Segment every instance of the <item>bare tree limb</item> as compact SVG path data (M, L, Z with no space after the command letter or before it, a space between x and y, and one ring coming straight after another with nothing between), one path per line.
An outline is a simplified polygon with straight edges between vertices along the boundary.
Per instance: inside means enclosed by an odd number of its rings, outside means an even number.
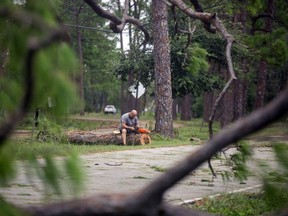
M216 28L212 25L211 20L214 19L214 14L196 11L200 9L198 8L197 7L195 12L191 7L190 7L185 4L182 0L169 0L169 2L176 6L180 9L186 14L192 18L200 20L203 24L205 29L210 32L213 33L217 32L216 31Z
M261 31L265 32L267 33L271 31L267 31L266 29L259 28L256 28L256 24L258 20L260 20L264 18L265 20L265 18L274 19L272 15L270 14L260 14L257 16L252 16L252 23L251 25L252 27L250 32L252 35L256 33L254 32Z
M210 140L213 136L213 128L212 130L213 123L217 108L218 108L220 103L227 91L230 86L232 85L233 81L237 79L234 71L231 54L231 49L234 38L228 33L226 29L218 18L219 17L214 17L216 18L212 20L213 25L218 29L226 40L227 41L226 50L225 55L226 53L226 58L228 67L228 71L230 75L230 78L226 84L222 91L218 96L213 106L213 108L209 118L208 126L209 128L209 134ZM213 177L216 177L216 174L213 169L211 162L211 158L208 159L208 164L211 171Z
M234 39L231 34L229 34L225 27L222 23L220 19L214 14L207 13L203 12L196 12L194 11L189 7L181 0L170 0L171 4L172 3L180 9L191 18L198 19L202 21L208 22L218 30L222 35L227 42L226 51L226 58L228 66L228 68L231 78L236 79L235 73L233 67L231 53L231 49Z
M212 21L213 25L218 29L226 40L227 42L225 56L226 54L226 59L228 67L228 71L230 75L230 78L221 92L218 96L213 106L213 108L209 118L209 133L210 139L213 135L213 132L212 127L216 111L220 103L228 89L232 84L235 79L237 79L234 71L231 54L232 42L233 44L234 39L227 31L220 20L216 17Z
M230 86L231 86L234 80L235 79L231 77L228 81L225 86L221 92L218 96L213 106L209 119L208 124L209 136L210 140L213 136L213 125L214 119L217 109L218 108L221 101L224 98L225 94ZM213 167L211 163L211 158L209 158L208 161L208 166L211 172L213 178L216 177L217 177L215 172L214 171Z
M214 119L216 112L217 109L220 103L228 89L231 85L234 80L233 78L230 78L219 95L218 96L213 106L209 119L209 125L208 123L209 130L209 134L210 140L213 136L213 127L212 127Z
M125 0L124 11L123 15L124 13L124 15L128 15L129 7L129 0Z
M128 1L126 0L125 3L125 8L123 13L123 17L121 19L115 15L105 10L98 5L95 0L84 0L93 10L93 11L101 17L105 18L109 20L110 20L110 27L114 33L118 33L122 32L126 24L126 23L130 23L136 26L143 32L144 36L144 40L141 46L143 45L144 47L145 48L150 39L150 35L148 31L140 21L141 20L132 17L128 15Z
M109 12L104 10L93 0L84 0L93 10L94 12L100 16L100 17L105 18L109 20L115 24L117 27L117 25L121 25L123 22L123 20L119 18L113 14L112 14ZM120 32L116 32L114 33L118 33Z
M190 18L187 19L189 19L188 22L188 30L184 30L179 28L177 18L175 9L175 5L172 5L171 8L173 16L174 21L175 25L174 23L174 28L176 33L181 33L189 35L191 35L195 32L196 28L196 27L195 25L192 31L191 29L191 25ZM187 49L187 47L190 43L189 41L186 47Z
M215 16L214 19L211 20L212 23L222 35L227 42L226 49L226 58L228 66L228 70L232 79L236 79L235 73L233 67L232 59L231 54L231 50L232 44L234 41L234 39L232 35L228 33L228 32L225 27L222 23L220 19L219 18Z
M197 19L202 21L206 21L210 22L211 20L212 15L211 13L199 12L194 11L191 7L187 6L182 0L169 0L172 4L177 6L180 9L186 14L192 18Z
M230 75L230 78L226 84L224 88L217 98L213 106L213 108L209 118L209 135L211 139L213 135L213 131L212 128L215 115L217 109L227 90L232 84L233 82L236 78L233 66L231 54L231 49L234 39L231 34L229 34L225 27L222 23L220 19L214 14L199 12L195 12L189 7L181 0L170 0L173 4L179 8L190 17L201 20L204 24L205 27L210 26L209 28L213 27L219 31L223 37L227 42L226 48L226 52L225 53L228 67L228 71ZM201 6L197 0L191 0L191 2L194 6L196 10L197 11L203 11L203 10ZM208 164L213 176L215 177L216 175L211 164L211 161L209 157Z
M186 34L187 36L187 42L184 48L183 47L184 58L182 63L182 67L185 67L188 56L188 52L187 52L189 47L191 43L192 35L195 31L196 30L196 26L195 25L192 31L191 28L191 19L192 18L188 17L188 30L184 30L179 28L178 23L177 17L175 9L175 5L171 5L171 8L173 16L174 23L175 35L178 33Z

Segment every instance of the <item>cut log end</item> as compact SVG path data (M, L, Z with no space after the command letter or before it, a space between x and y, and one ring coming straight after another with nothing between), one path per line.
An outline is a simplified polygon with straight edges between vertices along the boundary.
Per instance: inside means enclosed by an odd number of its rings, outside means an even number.
M141 145L150 144L151 142L151 137L147 134L142 134L141 133L140 140Z

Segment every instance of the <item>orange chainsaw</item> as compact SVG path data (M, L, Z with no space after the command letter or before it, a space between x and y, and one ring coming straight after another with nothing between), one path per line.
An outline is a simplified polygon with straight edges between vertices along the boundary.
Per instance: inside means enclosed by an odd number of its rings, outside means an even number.
M147 128L138 127L137 130L137 132L142 134L146 134L150 133L150 130L146 129Z

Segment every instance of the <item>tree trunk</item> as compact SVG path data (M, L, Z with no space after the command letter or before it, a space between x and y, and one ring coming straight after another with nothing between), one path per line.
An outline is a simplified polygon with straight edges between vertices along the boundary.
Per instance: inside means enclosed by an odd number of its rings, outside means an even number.
M245 115L246 111L247 99L247 89L248 91L247 85L247 81L248 83L247 77L249 69L248 67L247 58L242 58L241 62L242 67L241 74L238 75L238 79L234 81L234 101L233 105L234 109L233 116L233 121L235 121L241 117ZM242 31L243 33L247 33L247 29L246 25L247 21L247 13L244 7L244 6L240 8L239 13L237 9L237 11L235 15L234 16L234 23L238 23L240 22L242 26Z
M181 103L181 118L179 119L186 121L188 121L192 119L192 94L190 93L186 95L182 98Z
M174 137L173 128L172 105L171 71L170 68L170 53L168 33L168 18L167 5L162 1L156 0L152 0L152 9L153 31L154 55L155 67L154 65L155 73L155 99L156 111L155 116L156 118L155 131L160 134L167 137Z
M246 112L247 101L248 89L248 83L247 76L248 70L247 62L244 58L244 60L242 60L244 67L243 74L239 79L234 81L234 103L233 107L234 107L233 117L233 121L235 121L240 118L244 116Z
M265 95L266 89L266 83L268 66L266 61L265 59L261 59L259 65L258 75L258 79L256 91L256 96L255 100L254 109L260 108L264 106ZM266 17L265 22L265 30L268 34L269 33L272 31L272 20L274 8L274 0L268 0L267 9L267 14L270 15Z
M126 101L126 96L125 91L127 87L125 82L122 80L121 81L121 85L120 100L119 98L120 102L120 114L122 115L127 112L128 112L128 108L125 107L127 107L126 104L127 104ZM120 31L120 43L121 53L124 54L123 36L123 35L122 31L121 33ZM118 11L120 15L122 13L121 9L121 5L120 0L117 0Z
M240 78L242 79L235 80L234 85L234 106L233 104L234 109L233 116L233 121L234 121L244 116L246 112L247 98L247 79L244 77Z
M177 120L178 108L178 100L177 99L173 99L172 112L173 116L173 120Z
M83 73L84 75L83 68L83 60L82 43L82 36L79 28L77 26L77 52L79 60L80 65L80 69L79 74L77 74L76 82L77 84L80 100L84 102L84 97L83 80ZM80 111L80 115L84 115L84 106L81 106Z
M256 109L264 106L264 102L266 87L267 68L267 63L266 61L262 59L259 64L258 76L257 79L256 96L255 100L254 109Z
M219 95L219 90L214 90L210 92L204 92L203 95L203 120L206 122L208 122L212 111L213 106L217 98L218 93ZM218 73L220 77L221 71L220 73L220 68L219 64L213 61L210 61L209 63L210 67L209 69L209 73L214 74ZM219 112L216 112L214 119L216 121L220 120L219 119Z
M5 63L8 55L8 51L4 49L5 50L1 52L0 55L0 77L4 76L5 74Z
M210 115L212 106L213 104L213 93L208 92L204 92L203 95L203 118L204 122L208 122L209 120Z
M223 128L227 125L231 123L233 118L233 112L234 108L233 105L234 97L234 93L232 90L232 88L228 89L221 102L220 109L221 116L220 119L221 128ZM221 74L223 74L223 80L227 80L229 79L229 75L227 70L225 69L227 68L222 68L221 70Z
M96 144L101 145L99 144L106 145L110 144L113 145L123 145L123 143L122 138L120 133L116 134L112 133L106 133L100 134L100 135L93 131L72 131L67 134L67 139L70 143L85 144L90 144L88 145ZM151 143L151 139L149 135L150 134L143 134L137 133L139 134L131 134L127 135L127 145L142 145L149 144Z

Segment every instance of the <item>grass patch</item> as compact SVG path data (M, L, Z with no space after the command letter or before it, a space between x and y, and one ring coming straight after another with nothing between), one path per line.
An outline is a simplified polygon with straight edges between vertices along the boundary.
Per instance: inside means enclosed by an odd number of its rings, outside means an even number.
M149 178L142 176L135 176L132 178L137 179L149 179Z
M111 145L86 145L72 144L67 142L65 136L65 131L76 130L96 130L100 128L111 128L116 126L121 115L118 113L115 115L105 115L102 113L93 113L85 115L81 120L79 115L71 116L67 118L58 119L50 117L49 120L42 121L42 127L48 127L48 131L53 132L53 136L57 138L40 142L33 138L21 137L9 141L17 159L25 159L27 156L32 154L40 157L47 154L57 156L66 156L76 152L78 154L89 154L105 152L153 148L170 147L189 145L200 145L206 142L209 137L208 128L208 124L204 123L202 119L194 119L190 121L174 121L175 133L175 139L167 138L155 133L151 133L152 143L148 145L131 146ZM273 125L276 129L271 130L271 126L265 133L266 135L270 130L273 136L272 131L278 131L278 134L283 134L287 132L287 123L280 122ZM32 130L33 121L31 121L32 115L17 129L33 131ZM151 122L151 115L141 116L140 123ZM215 122L213 125L215 134L220 128L219 123ZM38 131L34 131L34 135L35 137Z
M20 193L22 194L18 194L16 195L23 196L33 196L31 194L25 193Z
M166 172L167 170L167 168L165 168L157 166L150 166L150 169L151 167L154 171L159 172Z
M5 187L31 187L31 185L22 184L14 183L15 184L10 184Z
M178 130L177 136L173 139L164 137L157 134L151 134L152 142L151 144L142 146L143 145L130 146L97 144L93 145L77 144L67 143L65 136L65 131L76 130L96 130L104 127L108 128L115 124L115 121L107 121L100 119L99 121L91 120L95 115L90 115L85 117L85 120L71 119L64 120L55 124L48 121L44 123L48 126L48 133L53 132L54 139L48 139L40 142L36 138L37 131L34 131L33 138L30 134L28 137L20 137L9 141L11 145L9 145L14 153L17 159L22 159L29 158L30 155L34 155L41 158L44 155L63 156L67 156L72 153L83 154L89 154L105 152L128 150L143 149L152 148L171 147L196 144L190 141L191 135L191 131L198 131L197 125L201 124L199 120L195 120L192 128L190 128L190 124L183 122L177 122L178 125L183 125ZM198 135L204 137L204 132L202 130ZM107 118L117 118L111 115L107 115ZM20 129L27 129L27 125Z
M181 125L177 130L179 131L179 134L177 138L181 140L186 140L184 139L191 141L191 138L197 138L204 142L204 141L208 140L209 136L208 127L207 123L205 123L201 120L203 119L193 119L193 121L189 121L185 122L181 121L176 121L176 124ZM215 128L217 127L219 126L215 126Z
M262 193L256 194L248 194L241 193L237 194L230 194L224 195L214 198L208 199L204 199L193 204L186 205L190 208L195 208L212 213L223 216L245 216L243 215L259 216L270 212L275 210L275 206L270 205L266 196Z
M288 131L288 126L287 121L281 121L274 123L257 132L250 137L255 137L272 136L277 136L286 135L287 137Z
M33 142L29 139L24 140L19 139L15 140L11 140L9 147L14 152L17 159L24 159L29 158L30 155L34 155L38 157L42 157L44 155L63 156L67 156L73 153L82 154L89 154L107 152L128 150L147 149L151 148L172 147L178 146L189 145L189 142L185 143L179 141L175 139L164 141L152 141L152 143L148 145L143 145L145 146L139 145L134 146L132 145L125 146L119 145L109 145L99 144L91 145L93 144L87 145L83 144L73 144L65 142L41 142L34 140Z

